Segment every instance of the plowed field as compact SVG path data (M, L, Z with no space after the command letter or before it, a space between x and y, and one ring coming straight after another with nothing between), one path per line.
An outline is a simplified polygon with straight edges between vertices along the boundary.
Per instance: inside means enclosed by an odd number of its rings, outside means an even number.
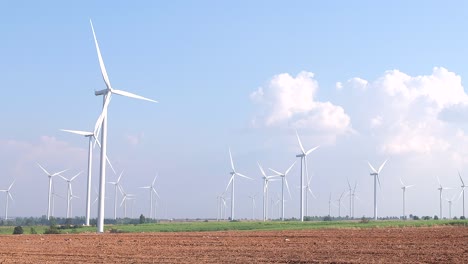
M468 263L468 227L421 227L417 228L334 229L287 231L240 231L218 232L160 233L90 234L50 235L10 235L0 236L0 263Z

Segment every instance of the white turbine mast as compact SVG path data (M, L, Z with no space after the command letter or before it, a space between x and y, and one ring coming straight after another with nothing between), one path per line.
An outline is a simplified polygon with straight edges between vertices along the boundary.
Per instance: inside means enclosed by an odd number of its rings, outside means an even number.
M127 194L123 189L121 186L120 189L122 196L123 196L122 201L120 204L120 207L124 206L124 218L127 218L127 201L135 199L135 195L131 194Z
M58 176L67 171L68 169L54 173L50 173L42 166L38 163L37 164L42 171L47 175L49 179L48 198L47 218L47 220L50 220L51 212L51 208L52 190L52 178L56 176Z
M462 184L461 187L461 191L458 199L462 198L462 215L465 219L465 188L468 187L464 182L462 177L461 176L460 172L458 172L459 178Z
M251 199L252 203L252 220L255 220L255 211L256 205L255 201L257 194L252 195L248 196Z
M308 179L307 159L307 156L312 152L318 148L320 146L317 146L307 151L304 148L302 144L299 136L297 131L296 129L296 134L301 151L301 153L296 155L296 157L300 157L301 158L301 162L300 183L300 221L303 221L304 215L304 169Z
M95 96L103 95L103 110L101 114L98 119L98 123L103 124L100 125L101 133L101 140L102 146L101 146L100 169L99 192L99 197L97 227L97 233L104 233L105 194L106 172L106 165L107 137L107 109L111 99L112 94L115 94L127 97L154 102L158 102L135 94L120 90L114 89L112 88L102 57L99 47L95 32L93 26L91 19L90 23L93 35L97 53L100 67L103 79L107 88L99 91L95 91Z
M377 181L379 185L379 188L381 188L380 179L379 175L385 165L388 160L385 160L379 168L377 171L368 161L368 164L372 171L370 174L370 175L374 177L374 220L377 220Z
M8 220L8 212L9 200L12 199L10 200L14 201L13 196L12 196L10 191L15 182L15 180L13 180L13 181L9 186L7 189L1 190L0 191L1 192L5 192L6 196L5 207L5 220Z
M231 185L231 220L235 220L234 216L234 208L235 202L234 204L235 182L235 177L237 176L253 180L253 179L240 173L235 170L234 162L233 161L231 151L229 147L229 152L231 165L232 171L230 172L231 176L230 180L226 188L225 192L227 191L230 185Z
M282 180L282 184L281 203L281 220L284 221L284 201L285 203L284 194L284 188L286 183L287 190L291 200L292 198L289 187L288 182L286 178L287 175L291 170L295 164L297 162L295 162L283 173L279 172L273 169L269 168L269 170L277 174Z
M452 189L454 188L447 187L443 187L438 176L436 176L439 186L437 189L438 191L439 189L439 195L440 215L439 214L440 219L443 219L442 202L442 194L443 190L447 190Z
M338 202L338 218L342 217L341 216L341 209L342 205L341 204L341 200L343 199L346 192L347 191L343 191L340 196L336 201Z

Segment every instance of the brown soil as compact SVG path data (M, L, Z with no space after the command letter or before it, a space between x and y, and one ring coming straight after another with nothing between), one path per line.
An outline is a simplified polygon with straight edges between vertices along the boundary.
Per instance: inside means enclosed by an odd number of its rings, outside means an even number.
M468 263L468 227L432 227L430 228L387 228L365 229L339 229L284 231L240 231L218 232L164 233L100 234L46 235L8 235L0 236L0 263Z

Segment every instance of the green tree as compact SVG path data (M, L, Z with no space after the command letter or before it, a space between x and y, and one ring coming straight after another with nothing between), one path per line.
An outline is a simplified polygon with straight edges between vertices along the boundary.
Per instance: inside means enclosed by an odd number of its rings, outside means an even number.
M23 234L24 232L22 227L20 226L16 226L14 229L13 234Z
M141 214L139 219L139 223L142 224L144 224L146 221L146 219L144 215L142 214Z

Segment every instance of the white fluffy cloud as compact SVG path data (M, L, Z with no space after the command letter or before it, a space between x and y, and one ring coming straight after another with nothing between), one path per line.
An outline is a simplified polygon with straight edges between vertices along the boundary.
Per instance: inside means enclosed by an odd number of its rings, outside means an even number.
M378 145L378 149L385 154L407 154L414 153L427 155L432 154L448 153L455 156L463 156L464 150L467 145L460 145L460 137L464 138L464 134L451 120L467 114L462 111L468 110L468 96L463 89L460 76L443 68L435 67L431 75L411 76L396 70L386 71L383 76L372 82L368 82L359 78L352 78L355 80L359 79L361 84L365 83L368 88L364 90L349 82L349 87L344 87L343 91L348 88L361 91L360 102L351 102L355 104L369 105L358 115L353 115L353 124L356 119L367 119L370 134L374 137ZM364 131L363 126L354 128L360 131Z
M337 136L344 134L351 131L351 123L350 118L345 112L343 108L327 101L325 102L318 101L316 97L319 86L312 73L303 71L296 76L292 76L287 73L278 74L271 79L265 87L260 87L250 95L251 100L258 106L258 111L254 118L253 123L258 126L281 126L288 125L296 128L300 128L314 131L318 134L326 135L329 141L333 142Z

